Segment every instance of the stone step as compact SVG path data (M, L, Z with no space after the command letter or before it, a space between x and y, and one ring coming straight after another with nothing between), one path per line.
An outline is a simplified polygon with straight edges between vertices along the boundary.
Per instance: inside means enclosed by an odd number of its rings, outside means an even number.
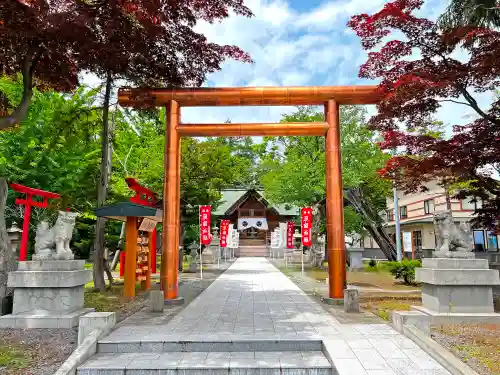
M264 246L240 246L239 248L235 250L235 256L240 257L265 257L269 256L269 249L268 249Z
M246 253L246 252L244 253L236 254L236 257L242 258L247 257L267 257L268 255L269 254L259 253Z
M174 373L185 375L197 375L201 374L220 375L235 375L259 373L269 375L281 375L285 374L296 375L332 375L332 365L321 351L303 352L275 352L263 351L253 352L195 352L183 353L179 352L157 353L97 354L78 368L77 375L125 375L164 374Z
M244 246L255 247L266 247L266 242L264 241L260 241L262 242L239 242L239 246L242 247L240 246L246 247Z
M234 338L228 339L208 339L172 340L156 338L137 340L109 340L103 339L98 342L97 353L131 353L146 352L153 353L176 352L244 352L267 351L279 352L294 351L322 351L322 340L309 338L305 339L300 338L272 339L238 339Z

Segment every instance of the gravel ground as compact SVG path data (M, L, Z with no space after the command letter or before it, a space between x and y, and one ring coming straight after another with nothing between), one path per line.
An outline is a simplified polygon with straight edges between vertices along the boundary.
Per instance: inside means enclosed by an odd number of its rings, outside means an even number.
M0 329L0 344L7 344L22 348L29 362L28 368L22 369L13 369L9 370L0 368L0 374L17 375L52 375L73 351L77 343L77 329L34 329L26 330Z
M23 369L8 369L0 367L0 375L52 375L70 355L77 346L77 329L34 329L26 330L0 329L0 345L6 345L19 348L21 352L25 353L29 366ZM169 320L208 287L230 265L221 265L221 270L214 267L204 272L204 280L199 280L199 274L183 274L179 292L185 299L185 304L174 308L163 319ZM133 316L145 308L147 293L142 293L117 311L117 322L119 326L134 321ZM156 282L152 288L159 288Z
M432 334L432 338L445 347L466 363L481 375L500 375L500 325L486 324L461 324L459 325L448 325L434 328Z
M323 297L327 297L327 286L310 277L305 274L302 276L301 272L280 269L282 272L304 292L310 296L313 300L321 305L324 309L326 311L336 318L341 324L371 324L384 323L384 321L369 311L362 311L359 313L348 313L344 312L343 306L335 305L329 305L322 302ZM272 263L279 269L281 263L273 259Z

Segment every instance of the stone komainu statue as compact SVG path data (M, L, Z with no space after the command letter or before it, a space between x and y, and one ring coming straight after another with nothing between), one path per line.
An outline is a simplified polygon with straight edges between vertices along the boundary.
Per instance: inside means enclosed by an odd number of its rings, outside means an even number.
M35 246L35 253L32 258L35 260L46 260L50 259L65 260L71 260L75 258L69 246L72 236L76 218L78 214L71 212L59 211L59 215L53 227L49 227L49 224L45 221L40 222L36 229Z
M470 237L465 230L463 225L458 226L454 223L451 211L442 211L434 214L434 229L437 241L435 256L443 255L444 256L450 256L450 252L470 253L472 249L472 244L470 241Z

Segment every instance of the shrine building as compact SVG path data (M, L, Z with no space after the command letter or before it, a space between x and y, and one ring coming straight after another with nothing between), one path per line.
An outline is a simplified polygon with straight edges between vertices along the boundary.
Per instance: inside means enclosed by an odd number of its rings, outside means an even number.
M263 192L255 189L236 188L221 191L222 197L215 209L214 208L213 214L217 221L224 219L228 219L240 233L239 242L239 252L238 256L264 256L268 253L265 250L270 243L270 235L275 228L278 227L280 222L294 221L300 213L300 209L290 204L272 205L264 196Z

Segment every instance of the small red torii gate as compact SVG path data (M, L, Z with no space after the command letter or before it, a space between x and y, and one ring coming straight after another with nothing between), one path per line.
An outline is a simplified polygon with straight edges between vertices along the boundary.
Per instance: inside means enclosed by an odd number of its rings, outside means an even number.
M19 261L27 261L28 250L29 228L31 212L31 207L47 208L48 204L48 199L52 199L61 198L60 194L50 192L39 189L28 187L20 184L12 183L10 185L13 190L21 194L25 194L25 198L16 198L15 202L17 205L25 205L22 237L19 256ZM42 197L43 201L37 201L32 198L38 196Z

